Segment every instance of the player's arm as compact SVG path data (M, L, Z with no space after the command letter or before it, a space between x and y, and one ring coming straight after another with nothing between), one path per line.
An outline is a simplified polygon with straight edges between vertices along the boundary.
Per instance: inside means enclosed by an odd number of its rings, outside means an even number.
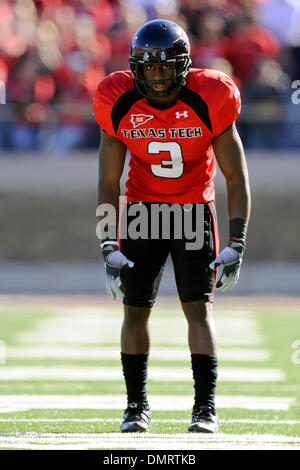
M226 181L228 197L228 203L229 219L238 218L248 221L250 214L250 195L248 173L247 166L242 143L236 128L235 123L233 123L231 127L224 133L213 139L213 147L217 161Z
M228 245L219 255L210 266L213 269L223 264L223 270L216 287L225 290L234 286L238 280L240 267L245 248L247 227L250 214L251 201L247 166L242 143L234 123L225 133L213 139L213 147L217 161L226 181L229 219L229 240Z
M126 153L126 147L120 140L108 134L103 130L101 130L101 139L99 153L99 169L98 192L98 207L102 204L109 204L113 206L117 217L107 221L107 223L111 228L117 228L119 202L120 190L120 180L123 171ZM103 220L103 216L99 216L99 221Z
M132 267L133 263L126 258L119 250L117 238L117 234L119 211L120 181L123 171L126 153L126 148L124 144L116 138L101 130L101 140L99 154L99 171L98 194L98 207L97 212L99 219L97 234L102 239L101 247L106 269L106 288L109 295L115 299L117 294L123 296L122 288L120 278L120 269L126 267ZM109 210L104 212L100 209L103 207ZM110 205L110 211L107 205Z

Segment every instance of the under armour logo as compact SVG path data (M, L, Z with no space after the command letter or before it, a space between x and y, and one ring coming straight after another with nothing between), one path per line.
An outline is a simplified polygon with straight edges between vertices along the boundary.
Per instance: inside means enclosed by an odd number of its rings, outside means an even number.
M179 112L177 110L176 114L176 118L179 119L182 117L186 118L188 117L188 113L187 111Z

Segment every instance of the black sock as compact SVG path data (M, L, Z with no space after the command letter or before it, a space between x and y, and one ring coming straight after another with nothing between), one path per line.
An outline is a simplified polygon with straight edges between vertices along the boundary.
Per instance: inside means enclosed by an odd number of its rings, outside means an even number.
M148 403L146 385L147 377L148 363L149 353L139 354L128 354L121 352L121 359L127 392L127 398L128 404L132 402L144 402Z
M191 354L192 367L194 380L195 398L195 403L194 408L201 406L212 406L215 410L215 396L217 377L217 372L218 358L214 356L202 354Z

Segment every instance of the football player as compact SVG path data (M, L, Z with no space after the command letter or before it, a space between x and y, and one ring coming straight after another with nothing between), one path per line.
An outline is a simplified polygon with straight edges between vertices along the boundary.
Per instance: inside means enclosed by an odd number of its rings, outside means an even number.
M126 151L130 152L130 169L127 183L126 224L131 222L129 208L142 204L151 212L152 206L157 203L176 204L184 211L191 210L193 221L199 225L196 208L201 205L203 216L203 245L198 249L188 250L184 233L180 239L171 234L170 239L150 237L118 237L114 226L116 222L108 219L107 226L102 235L101 246L107 273L106 285L108 293L114 298L119 294L123 296L124 318L121 334L121 359L127 392L128 404L121 427L121 432L143 432L149 429L151 414L146 387L150 340L148 322L166 259L170 255L173 263L177 288L183 311L188 323L188 338L194 382L194 404L189 432L215 433L219 429L215 403L218 358L212 308L215 287L223 290L233 287L237 282L244 252L250 208L250 200L247 170L242 144L235 126L235 121L240 112L240 93L232 79L222 72L206 69L191 69L190 48L188 37L181 27L170 21L158 19L144 24L133 37L130 49L130 71L117 71L106 77L98 86L94 101L94 116L101 129L98 204L111 204L118 215L120 189L119 184L123 169ZM226 181L228 194L229 232L228 245L219 253L214 184L217 161ZM218 266L221 272L217 275Z

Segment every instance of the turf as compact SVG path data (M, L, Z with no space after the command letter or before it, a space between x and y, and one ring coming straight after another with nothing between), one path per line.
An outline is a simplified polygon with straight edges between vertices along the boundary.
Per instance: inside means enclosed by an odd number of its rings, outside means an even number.
M263 349L270 354L262 361L245 361L237 356L234 360L220 360L220 367L259 369L277 369L284 373L286 380L278 382L218 382L217 397L233 396L230 407L219 409L220 423L220 436L209 443L211 447L229 449L231 444L243 446L248 438L253 446L268 448L287 446L299 449L300 423L300 365L295 359L295 341L300 339L300 307L296 299L257 298L217 300L215 307L215 315L222 349ZM38 396L53 395L125 395L125 388L122 380L72 380L30 379L2 380L1 374L8 367L41 367L46 370L50 367L96 367L117 368L121 366L116 358L83 358L30 356L22 357L22 348L45 347L44 337L49 348L79 348L83 349L119 347L119 332L117 328L122 322L121 305L96 299L86 305L87 323L84 322L84 301L79 307L69 299L67 309L64 301L56 298L52 305L50 298L23 302L5 296L0 307L1 339L7 352L4 363L0 367L0 394L7 396L34 395ZM125 435L119 436L120 423L123 412L121 404L113 409L100 409L81 408L38 408L38 405L24 410L17 410L13 402L6 408L0 406L0 449L24 449L68 446L72 448L105 449L111 448L134 449L143 444ZM168 435L177 440L173 444L179 449L194 445L194 441L187 432L191 410L154 410L152 415L151 434L144 436L145 448L158 446L165 442L168 449ZM153 347L176 348L185 348L186 330L178 302L174 299L168 299L161 302L153 314L152 336L159 338L153 342ZM149 398L157 395L190 397L192 404L193 382L148 381ZM254 397L253 400L266 397L285 397L294 400L287 409L253 409L234 407L234 396ZM151 357L150 366L167 369L190 367L189 360ZM93 435L103 435L103 442L85 439ZM19 348L21 352L17 357L9 354L10 348ZM93 339L98 328L102 340L98 342ZM68 441L70 435L77 436L78 441ZM163 441L156 441L154 435L162 435ZM258 344L250 344L256 334ZM59 327L57 339L55 335L55 324ZM186 434L186 440L181 438L181 434ZM81 327L83 332L82 342L80 336ZM99 314L96 308L101 305ZM89 330L92 334L89 343ZM57 435L61 436L59 443Z

